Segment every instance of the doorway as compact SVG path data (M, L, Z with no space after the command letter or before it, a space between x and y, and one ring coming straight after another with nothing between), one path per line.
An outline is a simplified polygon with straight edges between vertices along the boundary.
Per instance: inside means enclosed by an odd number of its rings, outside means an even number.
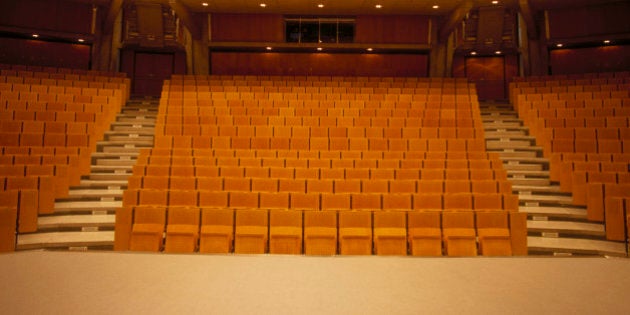
M135 62L134 64L133 75L134 81L132 94L146 96L159 96L161 93L163 81L169 79L174 72L174 67L175 57L173 53L158 53L136 52L134 58Z
M466 57L465 64L466 77L472 82L476 84L477 91L479 100L503 100L507 99L506 89L505 64L505 58L501 56L502 57Z

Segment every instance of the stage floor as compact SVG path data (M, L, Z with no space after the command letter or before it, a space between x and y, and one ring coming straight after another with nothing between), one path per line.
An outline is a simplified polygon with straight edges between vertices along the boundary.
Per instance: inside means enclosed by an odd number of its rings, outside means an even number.
M0 312L4 314L240 314L630 314L630 260L597 258L425 258L403 257L336 257L212 255L180 255L101 252L22 252L0 255Z

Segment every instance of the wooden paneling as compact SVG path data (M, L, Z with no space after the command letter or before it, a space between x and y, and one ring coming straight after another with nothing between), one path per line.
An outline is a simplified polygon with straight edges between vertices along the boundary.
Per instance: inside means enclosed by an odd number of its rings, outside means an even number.
M74 44L15 38L0 38L0 63L23 64L27 65L48 66L81 69L89 69L91 57L91 46L87 45Z
M211 17L211 23L212 41L219 42L284 42L284 21L281 15L240 14L213 14Z
M518 55L492 56L481 56L475 57L458 55L453 58L453 67L452 73L453 77L466 77L472 82L476 84L478 96L482 100L504 100L508 97L506 93L508 84L513 76L517 76L519 72L518 59Z
M595 47L572 49L566 49L552 50L550 53L550 65L552 74L567 74L597 72L618 71L626 71L630 70L630 45L612 46Z
M211 57L211 74L291 75L308 75L361 76L427 76L428 56L419 54L338 54L316 53L250 53L212 52Z
M126 49L121 52L120 71L128 74L132 81L132 93L138 95L143 95L156 96L160 94L164 80L168 79L173 74L186 74L186 56L184 52L161 52L135 51L131 49Z
M92 5L86 2L82 2L55 0L4 0L0 2L0 25L38 30L43 30L63 32L83 34L89 34L91 29L92 15Z
M566 9L558 9L548 11L549 27L549 31L551 39L560 39L584 37L603 35L609 34L630 33L630 24L627 19L630 15L630 2L626 1L621 2L576 8Z
M385 16L358 16L356 19L355 42L360 43L377 43L400 44L427 44L429 41L429 17L425 16L394 16L389 15Z

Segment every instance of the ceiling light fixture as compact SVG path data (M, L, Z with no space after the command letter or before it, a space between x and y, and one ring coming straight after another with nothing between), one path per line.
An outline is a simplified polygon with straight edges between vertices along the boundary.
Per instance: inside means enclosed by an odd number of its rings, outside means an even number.
M260 7L266 8L264 7L268 6L264 3L260 3Z
M375 4L375 8L379 9L383 7L382 6L381 4L377 4L376 6Z
M37 34L32 34L33 39L34 38L38 38L40 36Z
M558 43L557 45L556 43L556 47L561 48L559 47L563 47L563 44L562 43Z
M208 6L210 5L206 2L203 2L202 5L203 6L207 7Z
M268 50L269 51L273 49L272 47L268 46L267 45L266 50Z
M372 52L373 50L373 48L368 48L366 49L368 52Z
M473 55L477 55L477 52L473 51L469 54Z
M494 52L496 53L494 54L500 55L502 52L500 50L498 50Z
M85 42L85 40L81 38L80 37L77 41L81 43Z
M605 44L609 44L612 42L609 40L604 40L603 43Z
M323 8L324 6L324 4L320 4L322 3L318 4L319 9L320 8Z
M324 49L321 47L317 47L317 48L318 51L322 51Z
M433 5L432 8L434 9L438 9L439 7L439 5Z
M495 5L499 3L499 1L495 0L491 2L493 3L491 4L495 4Z

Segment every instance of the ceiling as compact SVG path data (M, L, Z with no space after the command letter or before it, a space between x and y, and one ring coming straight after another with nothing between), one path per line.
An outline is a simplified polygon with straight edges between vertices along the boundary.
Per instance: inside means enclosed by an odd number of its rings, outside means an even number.
M274 14L325 15L388 14L411 14L434 15L446 15L466 0L176 0L181 2L193 12L247 13ZM533 9L538 10L595 5L616 2L623 2L623 0L528 0ZM499 0L499 4L510 7L517 7L520 0ZM113 0L66 0L85 2L103 5L108 5ZM483 6L492 5L492 0L472 0L475 6ZM131 0L129 1L164 3L175 0ZM382 5L381 9L374 7L378 4ZM324 4L323 8L319 8L317 4ZM260 3L265 3L266 7L261 7ZM440 6L436 9L432 8L434 5ZM202 6L205 1L208 6Z

